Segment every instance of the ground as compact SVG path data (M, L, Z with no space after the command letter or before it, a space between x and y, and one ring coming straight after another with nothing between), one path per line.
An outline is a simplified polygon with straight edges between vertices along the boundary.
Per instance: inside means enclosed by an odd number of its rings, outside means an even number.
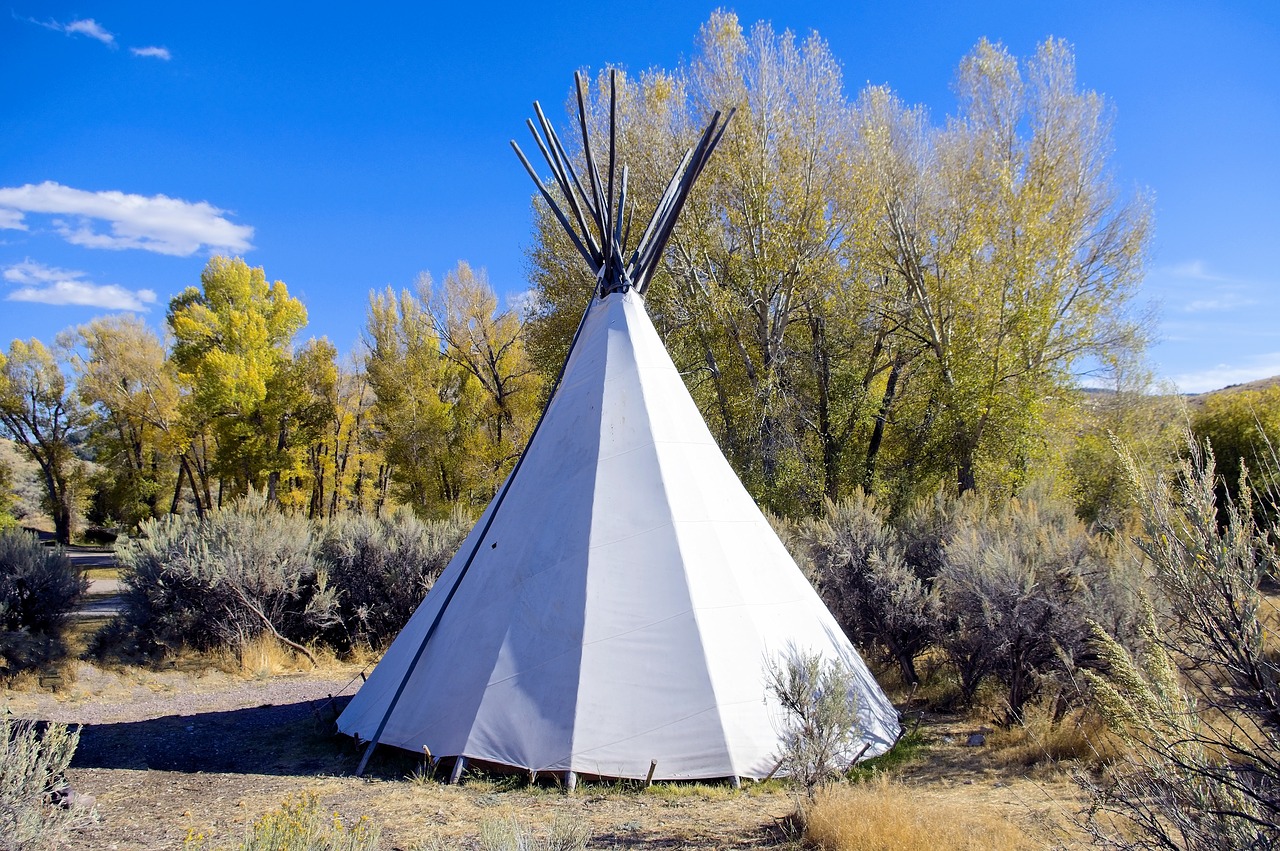
M444 841L442 847L473 847L483 820L513 818L540 827L555 819L587 823L592 848L707 849L801 848L787 826L796 806L787 788L776 782L735 792L726 786L657 786L647 791L586 784L568 796L553 786L531 786L519 779L472 779L457 787L413 776L420 761L390 749L379 750L366 780L352 776L360 754L349 740L333 734L334 694L339 705L359 684L359 667L330 663L318 672L248 675L203 667L192 670L100 669L82 662L52 693L30 683L21 691L4 691L0 703L19 716L84 725L69 779L75 790L96 797L98 821L77 835L72 847L103 850L181 848L187 836L198 833L222 843L239 839L249 823L291 794L309 790L350 823L365 814L382 827L386 848L410 849L428 837ZM1051 767L1024 768L999 757L989 746L965 746L976 725L966 718L926 718L917 737L928 743L921 757L895 771L898 778L1018 825L1037 847L1057 847L1070 839L1068 826L1080 807L1079 796L1065 771Z

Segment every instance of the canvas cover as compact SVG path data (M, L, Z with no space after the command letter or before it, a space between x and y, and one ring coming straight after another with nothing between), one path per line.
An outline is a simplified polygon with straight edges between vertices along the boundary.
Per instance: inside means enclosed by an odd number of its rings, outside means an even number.
M402 681L405 685L378 741L418 753L426 745L435 756L461 756L536 771L564 771L623 778L644 778L655 759L657 778L763 777L777 765L783 714L766 690L766 665L786 653L815 651L846 663L856 675L858 708L869 757L888 749L898 734L897 714L722 455L634 290L594 300L545 418L486 535L476 542L493 504L338 721L340 731L371 740ZM424 637L454 584L458 588L415 666ZM456 582L466 556L479 546L462 583Z

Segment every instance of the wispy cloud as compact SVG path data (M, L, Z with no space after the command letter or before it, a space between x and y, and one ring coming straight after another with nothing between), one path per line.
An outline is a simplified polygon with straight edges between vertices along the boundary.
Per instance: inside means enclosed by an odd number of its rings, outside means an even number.
M170 51L166 48L161 46L148 46L146 47L131 47L130 49L133 55L141 57L150 57L168 61L172 58Z
M1182 310L1189 313L1218 312L1231 311L1257 304L1257 299L1229 290L1221 290L1210 298L1196 299L1183 306Z
M69 35L83 35L112 47L116 47L116 40L113 34L91 18L77 19L64 23L53 19L43 20L28 17L24 18L19 17L19 19L51 30Z
M1218 389L1235 384L1244 383L1280 374L1280 351L1246 357L1243 363L1229 364L1219 364L1211 368L1175 375L1171 379L1182 393L1200 393Z
M71 36L81 35L97 41L114 49L118 46L116 36L92 18L78 18L65 23L54 19L41 20L36 18L19 16L15 12L13 18ZM142 47L130 47L130 51L134 56L152 58L168 61L172 58L171 52L164 46L144 46Z
M252 249L253 227L232 223L222 210L204 201L192 202L163 195L145 196L114 191L89 192L47 181L15 187L0 187L0 222L8 221L11 228L25 229L24 214L36 213L75 217L72 221L62 218L52 219L53 228L68 242L85 247L119 250L140 249L168 255L188 256L204 249L242 253ZM100 221L110 227L105 231L98 229Z
M114 46L115 36L100 25L94 20L90 18L74 20L64 26L64 31L70 34L81 34L99 41L107 45Z
M4 269L3 276L6 281L20 286L5 296L6 300L31 302L62 306L69 305L96 307L113 310L128 310L144 312L156 301L156 293L150 289L131 290L115 284L97 284L86 279L86 273L49 266L28 259Z
M1189 260L1164 268L1166 272L1174 277L1213 282L1225 282L1231 279L1221 275L1211 272L1205 262L1201 260Z

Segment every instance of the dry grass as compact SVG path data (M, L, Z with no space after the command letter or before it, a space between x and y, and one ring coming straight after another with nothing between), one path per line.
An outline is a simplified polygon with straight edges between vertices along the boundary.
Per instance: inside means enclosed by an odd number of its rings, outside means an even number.
M1023 829L996 813L957 796L902 783L883 776L870 782L853 786L837 786L821 792L805 810L806 837L824 851L1007 851L1045 847L1044 843L1035 841Z
M1022 725L994 731L987 739L995 763L1012 767L1027 767L1071 761L1097 768L1113 762L1124 754L1124 744L1095 712L1076 711L1057 724L1052 723L1048 713L1041 707L1034 707Z
M1264 651L1269 659L1280 664L1280 592L1262 592L1259 619L1262 626Z

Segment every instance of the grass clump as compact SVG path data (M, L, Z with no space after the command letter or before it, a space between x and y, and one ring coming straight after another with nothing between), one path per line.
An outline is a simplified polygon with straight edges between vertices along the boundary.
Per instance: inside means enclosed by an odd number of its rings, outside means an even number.
M582 820L554 818L544 829L528 824L513 815L503 818L486 818L481 822L479 836L474 838L474 842L461 847L457 837L428 837L412 847L414 851L453 851L460 847L477 848L481 851L585 851L590 837L590 830Z
M1022 829L1004 819L977 809L971 803L950 800L892 780L882 775L865 784L830 786L818 791L803 813L806 839L824 851L861 851L865 849L893 849L897 851L1016 851L1036 847Z
M54 799L65 786L65 773L79 742L79 732L60 724L49 724L42 731L31 722L14 720L6 713L0 713L0 851L42 851L63 846L72 830L88 821L92 814L75 805L64 806Z
M903 767L917 760L927 751L929 746L926 734L918 728L903 735L891 749L879 756L864 760L849 769L845 776L850 782L861 782L871 780Z
M288 795L280 806L265 813L256 820L241 843L235 846L236 851L376 851L381 848L379 828L363 815L352 825L345 823L337 812L330 813L321 809L319 796L311 792ZM204 834L191 830L184 843L185 851L201 851L212 848Z

